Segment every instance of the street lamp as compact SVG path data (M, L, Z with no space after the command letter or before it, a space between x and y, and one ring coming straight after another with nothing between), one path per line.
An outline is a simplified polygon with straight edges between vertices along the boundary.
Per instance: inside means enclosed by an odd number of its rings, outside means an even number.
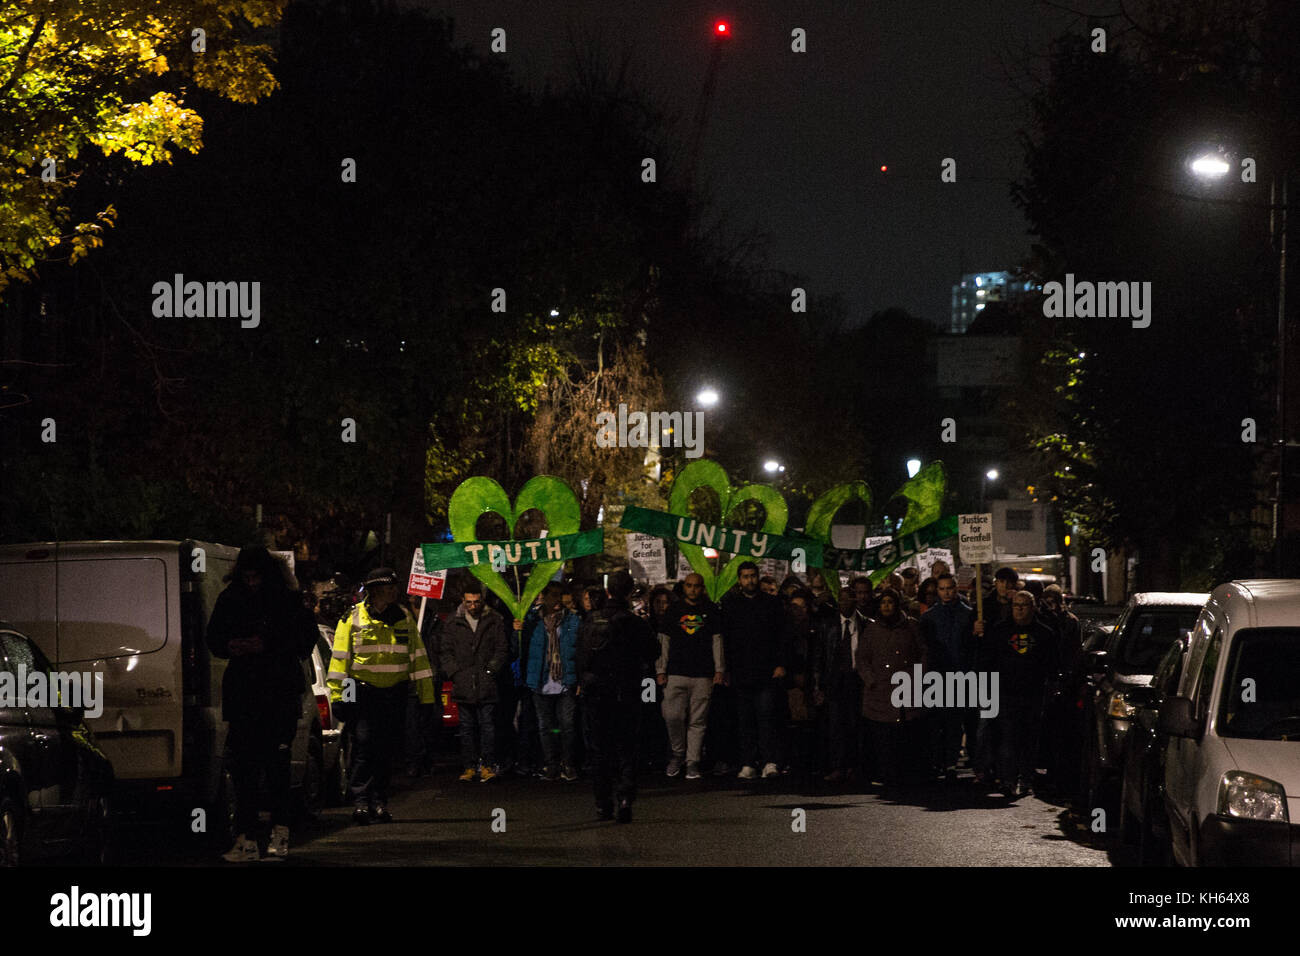
M1192 160L1191 169L1196 175L1208 178L1219 178L1227 174L1230 169L1229 164L1220 157L1212 155L1204 155Z
M1286 281L1288 178L1284 166L1280 175L1273 173L1270 189L1270 237L1278 242L1279 256L1277 303L1276 442L1278 450L1276 496L1274 506L1274 522L1275 572L1278 577L1286 576L1287 568L1285 553L1285 480L1287 439L1286 416ZM1192 171L1203 178L1217 179L1228 171L1227 163L1213 156L1200 156L1191 163Z
M763 467L765 471L771 474L774 474L785 471L785 467L775 460L770 459L764 462Z
M922 464L920 460L915 458L910 458L906 463L907 473L909 478L913 478L918 474Z
M994 468L989 468L981 477L980 506L981 514L986 510L986 488L988 482L996 481L999 476L999 472Z
M710 387L706 387L697 394L696 399L703 407L711 407L719 402L719 395L717 391Z

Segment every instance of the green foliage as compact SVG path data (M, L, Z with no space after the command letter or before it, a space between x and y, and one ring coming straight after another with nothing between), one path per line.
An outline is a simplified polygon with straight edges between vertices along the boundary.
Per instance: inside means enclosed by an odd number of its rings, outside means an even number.
M271 48L266 43L246 42L251 30L275 26L288 0L245 0L241 2L194 2L190 0L5 0L0 3L0 215L0 293L13 280L29 281L39 262L65 253L73 263L102 244L102 226L111 224L115 214L111 204L81 222L72 221L68 196L84 168L77 161L88 146L142 165L170 162L175 147L193 153L202 146L202 117L184 102L187 81L239 103L252 103L269 95L278 85L270 70ZM191 50L191 29L206 29L207 52ZM57 178L50 183L40 177L46 156L57 162Z

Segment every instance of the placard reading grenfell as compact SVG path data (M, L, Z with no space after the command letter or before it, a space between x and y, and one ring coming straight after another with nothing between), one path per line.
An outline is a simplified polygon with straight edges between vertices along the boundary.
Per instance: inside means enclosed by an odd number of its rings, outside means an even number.
M942 518L910 533L875 547L862 550L846 550L827 548L823 550L821 567L829 570L864 571L876 570L918 553L941 541L954 536L957 532L957 515Z

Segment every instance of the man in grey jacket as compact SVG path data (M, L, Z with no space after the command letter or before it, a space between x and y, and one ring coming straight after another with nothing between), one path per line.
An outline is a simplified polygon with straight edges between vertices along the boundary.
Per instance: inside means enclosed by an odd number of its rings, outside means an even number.
M683 581L683 599L675 602L659 617L661 654L656 664L657 682L664 688L662 707L668 730L672 753L666 776L675 777L681 774L684 760L687 780L700 779L699 767L713 685L722 683L725 671L723 640L718 624L717 609L706 597L703 576L691 572Z
M477 777L485 784L496 776L495 760L494 708L498 698L498 673L507 665L509 650L504 619L497 611L485 606L482 585L472 580L464 589L462 608L447 626L441 649L441 669L453 682L453 698L457 703L464 770L459 779L470 783Z

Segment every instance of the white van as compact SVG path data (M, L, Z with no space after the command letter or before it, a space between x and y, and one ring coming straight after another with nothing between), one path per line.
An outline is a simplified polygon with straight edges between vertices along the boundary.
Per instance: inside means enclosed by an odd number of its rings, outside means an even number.
M1300 826L1293 825L1292 817L1300 818L1300 580L1235 581L1215 588L1196 622L1176 696L1166 701L1157 721L1160 732L1165 735L1165 799L1175 860L1184 865L1300 865Z
M111 760L116 780L115 803L152 816L169 806L187 813L202 806L217 823L208 830L218 836L233 814L234 790L223 762L227 725L221 720L221 684L227 662L211 657L204 640L206 624L239 551L234 548L192 540L56 542L0 546L0 615L28 635L60 670L104 673L103 715L88 722L100 747ZM300 786L306 770L316 703L304 694L304 717L293 745L291 779Z

